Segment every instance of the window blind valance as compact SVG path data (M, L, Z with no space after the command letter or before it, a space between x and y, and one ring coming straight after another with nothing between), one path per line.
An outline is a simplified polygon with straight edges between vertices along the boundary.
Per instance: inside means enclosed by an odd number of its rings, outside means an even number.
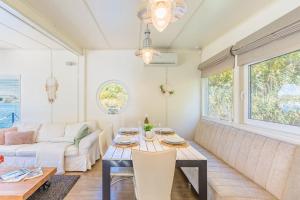
M234 58L232 54L231 53L231 48L233 47L230 47L224 50L202 63L198 66L198 69L201 70L201 76L204 77L208 77L209 75L216 74L218 73L234 67Z
M282 17L242 40L232 47L232 52L234 55L238 55L237 65L240 66L251 63L256 62L276 56L282 54L299 49L300 47L300 7L299 7Z

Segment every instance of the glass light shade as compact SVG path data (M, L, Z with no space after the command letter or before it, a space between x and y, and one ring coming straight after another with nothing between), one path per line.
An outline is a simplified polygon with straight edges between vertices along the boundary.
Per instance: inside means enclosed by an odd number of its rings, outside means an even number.
M142 57L145 64L150 64L151 60L152 62L153 57L153 53L154 53L152 49L146 48L148 49L143 49L142 52Z
M159 32L161 32L168 26L171 21L172 17L172 0L153 0L151 4L151 19L154 26Z

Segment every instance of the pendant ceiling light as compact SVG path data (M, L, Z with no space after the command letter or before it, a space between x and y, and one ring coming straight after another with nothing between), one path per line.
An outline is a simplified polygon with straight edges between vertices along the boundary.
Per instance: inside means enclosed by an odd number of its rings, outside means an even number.
M52 51L51 49L50 56L51 74L49 78L47 78L45 87L47 94L49 103L53 104L56 99L56 95L58 88L58 83L56 79L53 75L53 58Z
M138 13L138 17L147 24L152 23L156 29L160 32L161 32L172 22L174 22L183 17L183 16L187 11L187 6L185 2L185 0L147 0Z
M147 24L147 27L145 31L145 38L143 42L143 48L136 51L136 56L142 57L143 60L145 64L150 64L154 56L158 56L159 54L159 52L152 48L152 41L150 37L150 31Z

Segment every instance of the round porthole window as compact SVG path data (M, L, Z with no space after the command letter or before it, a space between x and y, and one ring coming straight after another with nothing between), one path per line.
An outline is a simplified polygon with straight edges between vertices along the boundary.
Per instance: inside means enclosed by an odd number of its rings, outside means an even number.
M117 114L127 105L128 99L128 93L126 89L123 84L122 84L118 81L108 81L102 84L101 84L98 90L97 95L97 99L98 106L108 114Z

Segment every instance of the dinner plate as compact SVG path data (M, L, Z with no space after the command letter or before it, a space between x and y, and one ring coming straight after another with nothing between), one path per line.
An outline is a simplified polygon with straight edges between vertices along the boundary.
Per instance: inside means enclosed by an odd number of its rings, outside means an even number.
M134 138L132 137L123 136L119 136L121 137L116 137L114 140L115 143L118 144L125 145L134 144L138 141Z
M172 134L176 132L172 129L170 128L154 128L153 131L160 134Z
M170 144L184 144L186 141L182 138L178 136L174 136L176 137L168 137L163 139L163 142Z
M139 132L139 129L137 128L120 128L119 130L119 134L122 134L120 135L125 134L135 134Z

